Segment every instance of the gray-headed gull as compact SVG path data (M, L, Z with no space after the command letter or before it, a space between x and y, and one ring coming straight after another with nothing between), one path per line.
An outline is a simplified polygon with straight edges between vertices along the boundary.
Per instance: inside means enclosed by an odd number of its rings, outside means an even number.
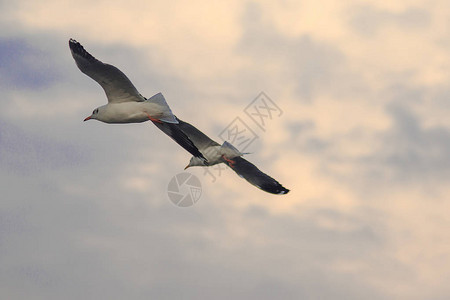
M245 159L240 156L246 153L242 153L229 143L225 142L221 145L209 138L209 137L192 125L177 118L179 123L178 126L190 139L203 154L207 158L207 163L196 157L192 157L185 169L195 166L209 166L221 163L225 163L239 175L253 185L266 192L274 194L286 194L290 191L284 187L277 181L273 178L259 170L257 167ZM155 125L160 128L168 125L159 123Z
M85 74L97 82L104 90L108 99L108 103L95 109L84 121L92 119L98 120L107 123L138 123L150 120L155 124L166 124L163 131L190 153L201 160L205 159L203 155L183 131L178 128L178 122L167 103L163 95L159 93L147 99L140 94L132 83L123 72L114 66L99 61L86 51L80 43L73 39L69 39L69 46L73 57L79 69Z

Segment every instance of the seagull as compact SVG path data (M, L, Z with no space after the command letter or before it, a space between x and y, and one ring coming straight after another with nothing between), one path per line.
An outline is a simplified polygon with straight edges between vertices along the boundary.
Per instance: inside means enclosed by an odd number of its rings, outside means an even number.
M192 157L185 169L195 166L211 166L216 164L223 163L227 165L237 173L241 177L245 179L253 185L266 192L274 194L286 194L290 191L284 187L277 181L268 175L259 170L255 165L240 156L248 153L243 153L236 149L233 145L226 141L221 145L209 138L209 137L192 125L177 118L179 128L186 134L199 150L203 153L207 160L207 163L196 157ZM159 128L167 126L165 123L154 123Z
M141 95L126 75L113 65L106 64L98 60L85 50L83 46L74 39L69 39L69 47L73 57L80 71L96 81L104 90L107 97L108 103L93 110L92 114L83 120L96 120L107 123L138 123L150 120L155 124L165 124L163 131L195 157L206 163L204 156L187 136L178 127L178 122L167 103L163 95L159 93L148 99Z

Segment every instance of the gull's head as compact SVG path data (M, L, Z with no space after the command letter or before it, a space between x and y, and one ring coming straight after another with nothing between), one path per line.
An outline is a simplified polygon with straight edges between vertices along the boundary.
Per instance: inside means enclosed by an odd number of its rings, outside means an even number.
M92 119L99 119L99 114L101 114L102 108L103 107L99 107L99 108L94 109L91 115L85 118L84 121L86 121Z
M193 157L195 156L191 157L189 164L183 169L185 170L190 167L197 166L205 166L205 164L203 160L197 157Z

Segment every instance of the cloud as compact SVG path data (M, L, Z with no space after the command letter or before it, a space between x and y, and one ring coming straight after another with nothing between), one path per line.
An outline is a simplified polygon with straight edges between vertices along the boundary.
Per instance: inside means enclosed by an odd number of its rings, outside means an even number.
M277 83L286 82L290 85L284 84L285 87L293 84L295 88L302 100L310 100L317 96L317 93L323 92L330 88L334 83L332 82L334 78L338 77L339 69L343 62L344 57L338 48L323 41L319 41L307 33L297 37L286 36L283 32L277 30L270 21L264 18L264 13L259 5L255 3L247 4L243 20L244 31L238 45L238 51L243 54L254 64L253 69L259 71L258 77L264 77L264 74L277 74L278 78ZM275 84L267 82L267 88Z
M405 107L394 105L390 105L388 110L394 121L391 129L384 135L383 140L384 149L379 152L382 164L385 168L392 169L396 180L411 182L420 182L424 180L431 182L444 180L450 176L449 170L450 162L447 154L450 150L450 130L446 127L437 127L425 128L417 116Z
M350 22L352 28L357 32L363 36L368 37L378 33L382 29L387 29L392 30L392 26L402 30L410 31L423 29L427 27L430 23L431 18L430 14L426 9L420 8L409 7L400 12L383 9L368 5L364 5L366 6L352 7L353 12L354 10L353 16Z
M84 163L88 160L88 154L83 152L83 150L74 145L68 143L55 141L49 138L44 135L38 136L25 132L13 125L0 121L0 162L3 167L10 172L28 176L35 176L47 169L63 169L72 167Z
M177 298L252 299L274 298L421 299L447 295L448 253L447 189L449 140L447 72L448 55L437 42L445 37L438 25L444 18L432 8L422 11L403 2L363 6L353 3L279 2L210 4L179 1L168 6L163 2L70 3L54 1L30 4L21 1L2 4L3 30L0 51L12 60L0 60L7 69L0 71L5 101L0 102L0 180L2 199L0 207L1 297L19 299L102 298L167 299ZM292 190L284 198L265 194L228 170L213 183L199 168L191 171L202 180L203 196L193 208L181 209L171 204L166 193L168 181L185 166L190 156L150 124L113 125L81 121L92 109L106 102L102 88L76 68L67 46L69 36L78 39L95 57L119 67L145 96L162 90L175 113L214 137L237 116L252 124L243 111L262 89L283 109L283 116L268 123L264 131L252 127L260 137L248 159ZM361 21L366 27L356 28Z
M307 131L302 132L294 138L299 146L307 154L315 157L322 156L324 172L330 174L334 174L341 182L344 177L348 181L357 182L364 179L364 190L374 185L378 188L391 186L397 184L402 185L443 183L450 175L448 171L450 162L446 154L450 151L450 131L448 127L440 125L425 126L423 120L405 104L392 102L385 107L390 120L390 125L383 129L373 130L366 128L355 129L345 134L335 133L332 139L324 139L313 127ZM408 92L406 96L411 99Z
M36 48L34 48L23 39L5 38L0 39L0 71L1 85L5 88L7 87L17 89L40 89L45 88L55 83L58 78L58 74L55 69L51 67L52 59L43 52Z

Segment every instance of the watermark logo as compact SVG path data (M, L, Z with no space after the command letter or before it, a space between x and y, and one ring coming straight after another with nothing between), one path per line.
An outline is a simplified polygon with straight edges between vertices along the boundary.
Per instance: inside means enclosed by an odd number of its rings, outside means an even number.
M273 120L275 116L280 117L283 113L282 111L273 100L268 97L263 91L243 110L251 120L252 119L264 132L268 121Z
M236 117L219 135L219 136L223 142L227 141L232 144L236 147L243 151L255 141L258 137L254 131L245 123L244 123L240 117Z
M207 167L203 167L204 171L203 175L209 175L211 178L211 180L214 184L214 182L218 179L216 178L221 176L222 172L223 171L227 170L227 167L225 165L221 164L217 164L215 165ZM214 174L215 173L216 173L217 177Z
M195 204L200 198L202 193L202 189L200 180L194 175L188 172L184 172L178 174L171 179L168 185L167 191L169 199L176 205L180 207L189 207Z

